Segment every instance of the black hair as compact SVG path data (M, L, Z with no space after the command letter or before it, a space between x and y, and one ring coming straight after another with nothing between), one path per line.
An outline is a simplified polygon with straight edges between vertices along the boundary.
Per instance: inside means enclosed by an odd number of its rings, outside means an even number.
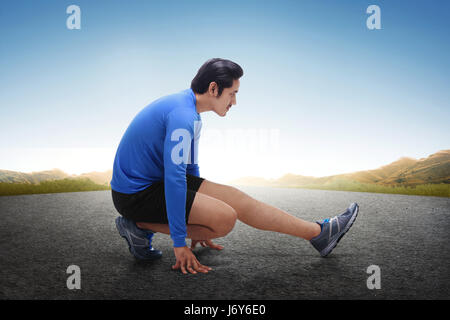
M243 69L237 64L229 60L218 58L214 58L207 61L201 66L191 84L191 89L196 93L201 94L206 93L208 89L211 82L216 82L218 86L218 95L220 96L224 88L230 88L233 84L233 80L236 80L243 76Z

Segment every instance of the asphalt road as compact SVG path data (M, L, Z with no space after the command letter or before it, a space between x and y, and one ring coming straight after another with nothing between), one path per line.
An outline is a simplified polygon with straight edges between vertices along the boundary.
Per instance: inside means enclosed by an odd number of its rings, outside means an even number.
M200 247L195 250L198 260L214 269L209 274L185 275L170 269L175 260L169 235L155 234L154 246L163 251L163 258L155 262L145 263L137 261L130 255L126 244L115 229L114 220L117 215L108 191L31 195L0 197L0 299L277 299L450 299L450 198L279 188L238 187L250 195L309 221L313 221L343 212L351 202L357 201L360 206L360 213L353 227L344 237L329 257L322 259L307 241L286 235L258 230L239 222L230 234L216 242L225 246L224 250L218 251ZM69 276L66 272L69 265L78 265L81 271L81 290L69 290L65 284ZM380 266L381 289L367 289L367 268L372 265Z

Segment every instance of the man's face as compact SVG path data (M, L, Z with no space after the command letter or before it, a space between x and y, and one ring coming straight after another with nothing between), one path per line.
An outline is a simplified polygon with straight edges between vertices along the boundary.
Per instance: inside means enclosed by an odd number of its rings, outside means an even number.
M232 87L228 88L224 88L220 97L216 97L213 110L220 116L225 116L231 107L231 106L236 104L236 95L239 89L240 83L239 79L233 81L233 83Z

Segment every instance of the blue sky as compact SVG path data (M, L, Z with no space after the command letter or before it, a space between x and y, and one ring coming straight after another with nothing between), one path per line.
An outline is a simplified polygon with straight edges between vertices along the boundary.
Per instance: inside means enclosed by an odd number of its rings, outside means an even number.
M276 178L286 173L321 176L376 168L404 156L420 158L449 147L450 94L449 1L193 1L2 1L0 5L0 134L0 169L28 172L56 168L72 173L111 169L115 151L122 135L136 113L156 98L188 88L200 65L213 56L238 62L245 70L236 104L224 119L211 112L202 114L203 124L199 161L202 176L218 181L248 175ZM67 8L72 3L81 8L81 30L70 30L66 28ZM381 8L381 30L368 30L366 8L373 3ZM252 131L271 135L272 143L264 144L260 138L251 136ZM238 136L242 131L245 138L233 143L231 136Z

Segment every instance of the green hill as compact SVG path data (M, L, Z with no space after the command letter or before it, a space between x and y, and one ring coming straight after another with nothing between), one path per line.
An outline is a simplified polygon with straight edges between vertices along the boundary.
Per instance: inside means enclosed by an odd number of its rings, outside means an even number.
M353 191L383 193L392 193L418 195L450 197L450 150L443 150L424 158L418 160L406 157L403 157L396 161L376 169L345 174L322 177L314 177L291 174L287 174L278 179L266 179L258 177L246 177L234 180L229 182L229 184L280 187L291 187L321 189L330 190Z
M27 194L55 193L66 192L92 191L109 190L110 186L100 185L95 183L87 178L64 178L66 179L54 180L49 180L34 184L28 183L12 183L0 182L0 196Z

